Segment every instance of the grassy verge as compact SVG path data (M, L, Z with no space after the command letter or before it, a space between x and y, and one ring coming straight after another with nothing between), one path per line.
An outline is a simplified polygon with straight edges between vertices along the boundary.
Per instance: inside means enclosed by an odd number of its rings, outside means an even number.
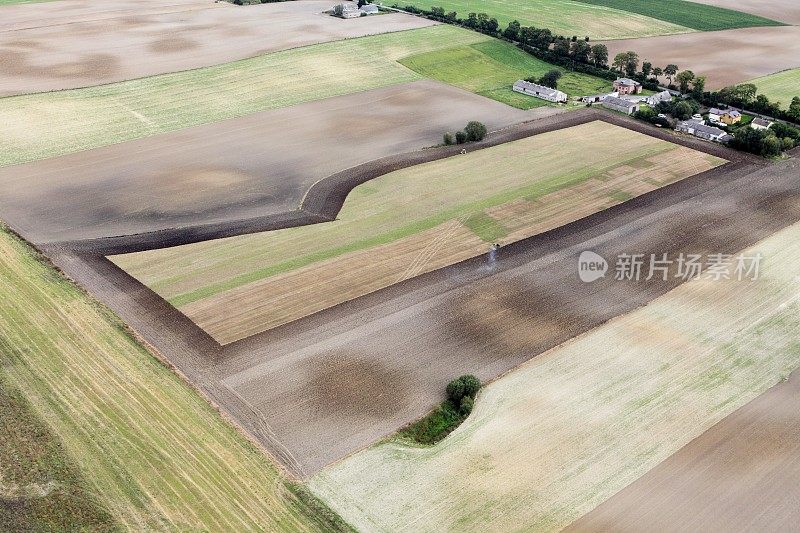
M307 516L308 507L286 488L286 483L270 459L232 427L206 401L141 346L121 321L57 272L24 242L0 227L0 301L4 302L0 319L0 352L5 386L18 391L53 434L99 502L124 530L236 531L253 530L286 531L323 531L316 518ZM13 453L25 458L25 452L15 445ZM56 475L60 469L47 467L48 475ZM93 519L105 523L100 513Z
M113 517L100 504L98 499L65 452L62 444L36 414L27 399L6 380L4 370L0 369L0 475L0 529L7 531L111 531L119 529ZM0 364L6 365L6 356L0 351Z
M432 445L442 440L462 423L467 418L461 414L451 400L447 400L423 418L400 430L397 434L398 438L425 445Z
M760 26L779 26L785 24L755 15L729 9L683 0L574 0L583 3L626 11L650 17L701 31L711 31Z

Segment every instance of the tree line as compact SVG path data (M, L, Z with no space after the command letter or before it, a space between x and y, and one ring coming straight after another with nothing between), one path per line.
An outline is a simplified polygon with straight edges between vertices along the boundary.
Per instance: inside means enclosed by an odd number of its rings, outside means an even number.
M668 88L686 94L705 105L731 105L749 111L800 124L800 97L794 97L787 111L780 108L782 103L770 101L765 95L756 95L756 88L752 83L728 87L715 92L705 91L706 78L688 70L680 70L677 65L671 64L661 67L640 59L635 50L617 54L610 63L608 48L602 43L591 44L589 37L555 35L548 29L523 26L516 20L510 22L505 29L501 29L497 19L485 13L469 13L466 19L459 18L455 11L447 12L442 7L433 7L428 11L409 5L404 7L394 4L394 8L425 16L433 20L461 26L514 43L521 49L542 60L574 71L610 80L616 79L619 73L637 81L650 90L659 90L662 80L666 80Z

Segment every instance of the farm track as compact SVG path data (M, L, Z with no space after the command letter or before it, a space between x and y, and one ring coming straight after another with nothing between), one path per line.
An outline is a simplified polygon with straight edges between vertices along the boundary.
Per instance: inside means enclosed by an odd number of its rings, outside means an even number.
M575 262L580 251L591 248L607 258L621 252L658 253L705 250L734 253L800 219L800 172L796 159L771 166L757 158L689 138L677 136L619 116L590 109L502 130L470 150L601 119L728 159L731 163L646 194L613 208L504 248L499 263L490 269L482 256L418 277L223 348L153 292L105 259L103 255L177 244L334 218L350 189L376 176L406 166L451 155L461 148L428 150L366 164L318 183L307 193L302 210L280 217L121 238L40 245L57 266L108 305L165 358L281 460L296 475L302 478L390 433L423 414L440 400L442 382L460 373L472 372L489 381L549 348L646 303L678 285L680 280L629 285L612 283L582 284L575 274ZM322 383L345 387L333 392L319 390Z

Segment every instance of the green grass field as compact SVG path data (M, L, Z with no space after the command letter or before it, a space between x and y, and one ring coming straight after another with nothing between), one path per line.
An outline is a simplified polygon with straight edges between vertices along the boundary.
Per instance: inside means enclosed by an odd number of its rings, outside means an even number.
M423 76L438 80L500 101L512 106L526 109L547 105L546 101L519 94L511 90L513 82L533 76L538 77L555 67L501 41L493 40L473 44L437 50L408 57L399 62ZM566 72L558 82L558 88L571 96L593 94L612 90L612 85L610 81L584 74L570 72Z
M289 488L269 458L224 421L211 405L134 340L121 321L57 272L25 243L0 228L0 369L0 399L15 412L4 410L0 419L7 428L0 443L0 470L4 492L15 479L25 484L57 482L47 501L55 507L39 509L32 504L30 515L18 519L34 525L67 518L56 515L82 513L77 519L85 525L119 525L121 529L136 531L281 531L330 530L325 524L317 523L308 503Z
M774 235L752 248L749 254L763 253L762 269L757 281L692 280L640 309L617 318L537 357L482 389L469 419L440 443L432 447L410 446L399 440L380 443L332 465L311 479L310 487L356 527L368 531L517 531L558 532L634 481L715 424L785 378L800 365L798 280L800 275L800 226L796 225ZM774 456L781 455L782 446L776 442Z
M0 474L0 531L108 531L117 529L117 525L109 513L103 508L63 449L62 444L36 414L27 399L7 382L4 372L0 370Z
M582 3L616 9L649 17L700 31L709 31L762 26L779 26L784 24L770 19L742 12L684 0L573 0Z
M395 2L402 6L409 4L420 8L429 9L434 6L443 7L446 12L455 11L460 18L466 18L470 12L484 12L497 19L503 29L511 20L517 20L524 26L531 26L551 29L554 33L569 36L590 36L593 40L630 38L690 32L689 28L668 22L618 9L584 4L570 0L538 0L534 2L527 0L411 0L401 1Z
M772 102L780 102L782 108L786 109L789 105L795 96L800 96L800 68L780 72L767 76L755 79L748 82L756 85L759 94L765 94Z

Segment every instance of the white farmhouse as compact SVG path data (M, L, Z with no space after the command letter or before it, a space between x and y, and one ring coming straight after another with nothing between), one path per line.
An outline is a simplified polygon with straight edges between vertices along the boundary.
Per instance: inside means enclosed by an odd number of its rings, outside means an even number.
M567 94L561 91L522 80L519 80L513 84L513 90L520 93L532 96L552 102L559 103L567 102L568 98Z
M669 91L665 90L663 91L646 97L645 102L649 105L654 107L661 102L668 102L672 100L672 95Z
M603 93L594 95L586 96L581 97L580 101L588 104L601 102L605 99L609 97L618 97L620 93L616 92L611 92L609 93Z
M362 13L358 8L357 4L350 2L345 2L334 6L333 10L333 14L339 17L347 19L360 17Z
M766 130L770 128L773 124L773 122L766 119L758 118L754 118L750 124L750 128L757 130Z

